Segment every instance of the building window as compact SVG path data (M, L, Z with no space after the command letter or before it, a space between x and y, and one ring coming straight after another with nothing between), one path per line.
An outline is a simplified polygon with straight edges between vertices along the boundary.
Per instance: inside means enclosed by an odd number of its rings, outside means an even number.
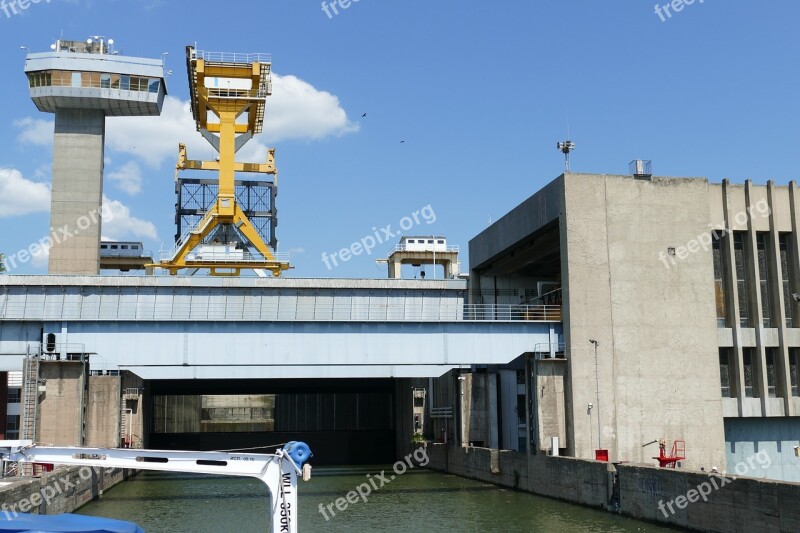
M21 403L21 388L13 387L8 388L8 404L17 404Z
M769 253L770 249L769 242L769 233L765 232L760 232L756 234L757 246L757 258L760 283L761 305L762 310L763 326L766 328L772 327L772 313L770 293L769 258Z
M734 232L734 250L735 266L737 285L737 294L739 301L739 318L741 327L750 327L749 301L748 294L746 259L746 246L745 241L746 233L742 232Z
M794 312L793 299L791 289L793 276L790 258L793 255L791 245L790 234L786 233L780 233L779 238L780 259L782 278L782 287L784 299L784 304L786 327L793 327L794 323Z
M719 353L719 358L721 382L721 389L722 397L726 398L735 397L734 391L732 389L731 368L731 349L727 348L720 348Z
M777 396L776 392L777 382L776 363L775 365L777 348L766 348L766 366L768 390L768 398L776 398Z
M756 372L753 362L755 350L754 348L745 348L743 351L743 365L745 389L745 397L749 398L753 398L757 397Z
M718 327L727 327L726 312L727 307L724 277L724 270L722 239L724 239L724 235L720 236L713 232L713 242L712 246L713 252L713 262L715 282L715 293L716 301L717 323Z
M790 375L791 393L793 397L800 397L800 387L798 387L798 352L800 349L796 348L789 348Z
M19 429L20 417L17 415L8 415L6 419L6 431L5 435L7 440L14 440L19 439Z

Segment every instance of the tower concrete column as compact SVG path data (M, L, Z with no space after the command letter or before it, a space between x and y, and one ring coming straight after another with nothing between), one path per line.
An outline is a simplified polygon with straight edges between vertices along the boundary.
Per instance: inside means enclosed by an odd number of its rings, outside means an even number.
M56 112L52 178L51 222L53 239L49 257L49 274L81 274L94 275L99 274L99 253L101 234L102 183L104 162L105 115L104 110L59 108Z

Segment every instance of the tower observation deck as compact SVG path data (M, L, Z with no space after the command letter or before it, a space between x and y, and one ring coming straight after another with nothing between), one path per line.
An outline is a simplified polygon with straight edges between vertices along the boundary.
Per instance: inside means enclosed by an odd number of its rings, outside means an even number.
M51 226L58 229L63 238L51 244L49 260L49 274L98 274L100 269L100 241L101 235L105 129L105 117L146 116L160 115L166 93L163 60L118 55L113 49L113 40L98 37L85 42L60 40L51 46L51 52L27 54L24 70L28 78L31 98L40 111L55 114L55 127L52 174Z

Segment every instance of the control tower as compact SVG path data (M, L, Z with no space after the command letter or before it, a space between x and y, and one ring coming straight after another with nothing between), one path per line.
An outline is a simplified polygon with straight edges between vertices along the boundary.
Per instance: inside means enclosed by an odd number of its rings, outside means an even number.
M113 40L96 36L84 42L59 40L51 46L51 52L27 54L25 66L32 100L41 112L55 113L55 128L52 171L51 226L58 237L51 245L49 258L49 274L98 274L100 269L101 214L103 186L105 117L144 116L159 116L166 93L163 60L122 56L113 51Z

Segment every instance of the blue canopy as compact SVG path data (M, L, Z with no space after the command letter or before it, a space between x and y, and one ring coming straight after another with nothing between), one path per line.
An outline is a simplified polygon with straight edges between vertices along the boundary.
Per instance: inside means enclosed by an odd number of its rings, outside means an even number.
M67 532L78 533L145 533L141 527L131 522L88 516L71 514L51 515L19 514L15 517L10 513L0 513L0 532L31 533L63 533Z

